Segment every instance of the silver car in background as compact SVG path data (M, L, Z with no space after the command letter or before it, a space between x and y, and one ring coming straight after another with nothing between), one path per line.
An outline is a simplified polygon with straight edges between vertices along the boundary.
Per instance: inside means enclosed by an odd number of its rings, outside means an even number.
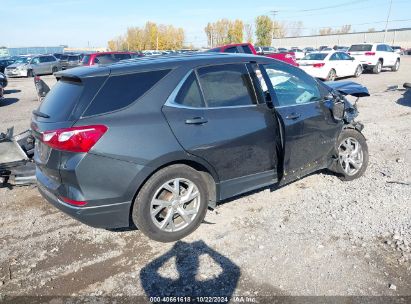
M5 73L7 77L32 77L36 75L52 74L60 70L61 68L59 61L52 55L37 55L33 56L22 56L17 59L13 64L5 68Z

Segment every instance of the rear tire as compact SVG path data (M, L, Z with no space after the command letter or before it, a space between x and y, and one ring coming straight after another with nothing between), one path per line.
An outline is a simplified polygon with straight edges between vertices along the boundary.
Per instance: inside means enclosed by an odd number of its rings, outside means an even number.
M391 70L394 72L397 72L399 70L400 66L400 60L397 59L397 60L394 66L392 68L391 66Z
M27 77L30 78L34 76L33 71L32 70L28 70L27 73Z
M336 148L337 153L338 157L338 161L334 171L339 174L339 178L344 181L351 181L358 178L362 176L366 170L368 165L369 156L368 151L368 146L365 138L362 133L354 129L344 129L341 133L337 141Z
M335 81L336 77L336 71L333 69L331 69L327 77L327 81Z
M377 61L379 62L374 66L373 70L372 70L374 74L377 74L381 73L382 69L382 63L381 61Z
M57 71L58 73L58 68L57 67L53 67L52 70L52 74L56 73Z
M132 219L135 225L146 235L153 240L161 242L173 242L185 237L197 229L203 220L206 214L208 206L208 198L207 185L200 172L188 166L179 164L169 166L155 173L143 186L137 195L134 204L132 212Z

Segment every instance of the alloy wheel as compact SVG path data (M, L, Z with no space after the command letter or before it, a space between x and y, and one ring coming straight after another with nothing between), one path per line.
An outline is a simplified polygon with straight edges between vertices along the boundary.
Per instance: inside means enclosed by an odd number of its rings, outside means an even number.
M360 171L363 165L364 158L363 151L361 145L358 140L352 137L348 137L343 140L340 144L338 149L339 155L339 162L344 173L351 177Z
M171 180L170 180L157 189L151 202L150 207L151 220L160 230L168 232L176 232L185 228L191 224L199 212L200 206L200 193L198 188L191 180L180 178L176 178Z
M355 76L358 77L362 74L362 68L359 66L358 66L355 73Z
M335 81L336 77L336 72L333 70L332 69L329 73L328 80L331 81Z

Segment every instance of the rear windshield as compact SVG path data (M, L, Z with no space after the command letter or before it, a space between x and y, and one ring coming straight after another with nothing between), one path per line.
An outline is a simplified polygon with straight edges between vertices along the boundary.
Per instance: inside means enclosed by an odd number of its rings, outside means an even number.
M81 95L84 87L81 83L69 82L61 80L56 83L56 84L48 94L39 107L39 111L50 116L50 118L46 120L50 122L64 121L68 120L74 108L78 102Z
M60 58L60 60L67 60L68 59L68 55L62 55Z
M326 53L312 53L308 54L303 58L301 59L304 60L323 60L329 55Z
M68 61L78 61L79 60L79 56L69 56L68 59Z
M362 44L358 45L352 45L349 50L349 52L367 52L372 50L372 45L365 44Z
M85 55L82 60L82 63L85 64L89 63L90 59L90 55Z
M90 116L115 111L128 106L138 99L154 86L159 81L168 74L170 70L160 70L158 71L154 71L125 75L115 76L111 76L100 90L98 94L87 109L84 116Z
M107 64L114 63L116 61L113 56L112 54L100 54L102 55L97 55L94 60L94 63L97 64Z

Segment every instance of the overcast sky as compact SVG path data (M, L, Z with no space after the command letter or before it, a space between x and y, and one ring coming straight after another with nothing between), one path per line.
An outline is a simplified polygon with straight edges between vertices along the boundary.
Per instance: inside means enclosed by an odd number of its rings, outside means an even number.
M312 1L302 0L287 1L251 0L209 0L205 1L195 0L157 0L153 1L121 0L112 1L92 0L0 0L0 14L3 26L0 38L0 44L10 47L27 46L51 46L64 44L73 47L84 47L88 46L105 47L109 39L125 33L128 26L142 26L147 21L173 25L184 28L186 33L186 42L198 47L206 45L206 37L204 33L204 28L207 23L223 18L234 19L238 18L248 23L253 23L256 16L266 14L273 10L279 11L276 16L277 20L289 22L303 21L305 34L309 35L320 27L335 27L347 24L352 24L352 28L358 32L369 28L384 29L389 6L389 0L337 0L333 1L325 0ZM389 28L411 27L411 0L394 0L390 20L407 20L391 22Z

